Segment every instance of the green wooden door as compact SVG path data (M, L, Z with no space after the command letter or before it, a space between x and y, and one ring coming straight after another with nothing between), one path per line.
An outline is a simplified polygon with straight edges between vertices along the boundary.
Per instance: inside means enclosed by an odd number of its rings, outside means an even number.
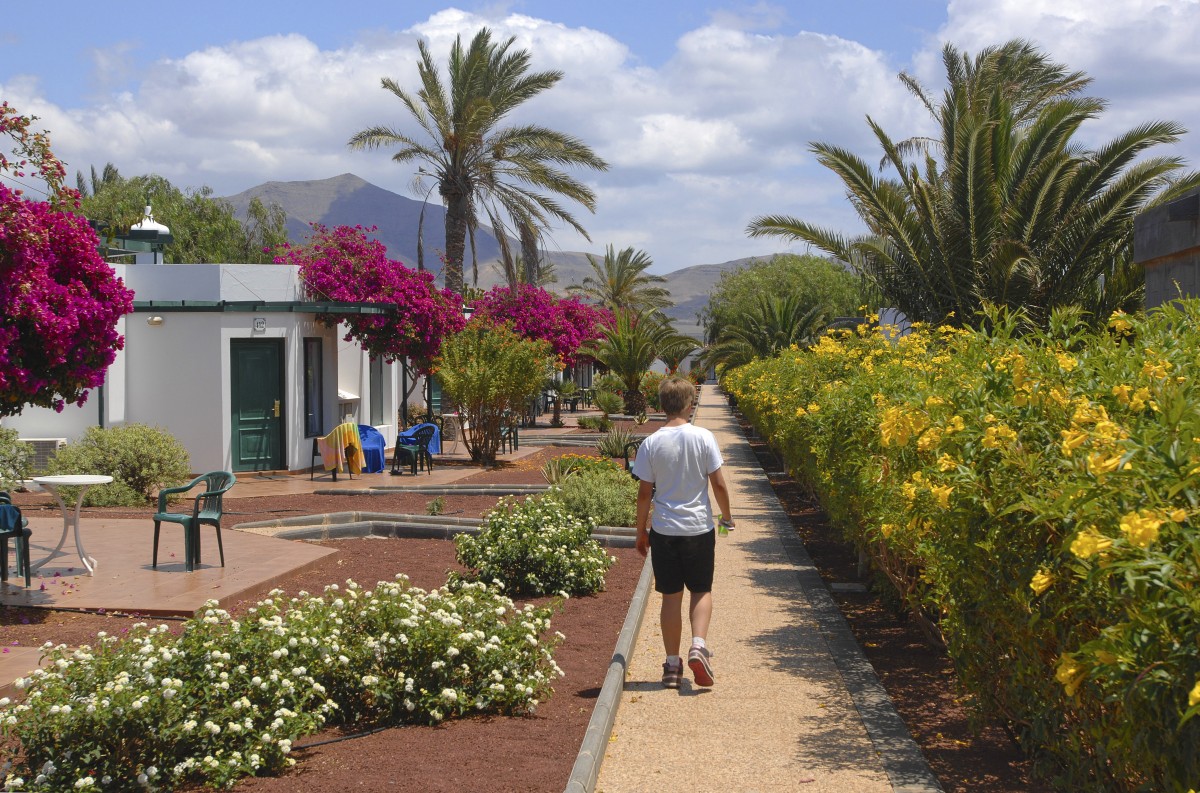
M277 470L284 468L283 453L283 348L281 340L231 340L232 459L234 471Z

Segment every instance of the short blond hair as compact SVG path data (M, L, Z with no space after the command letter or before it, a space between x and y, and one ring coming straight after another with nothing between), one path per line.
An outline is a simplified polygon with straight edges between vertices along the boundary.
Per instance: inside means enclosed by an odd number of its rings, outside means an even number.
M692 404L695 393L695 386L690 380L677 376L671 376L664 379L659 386L659 404L668 416L676 416L685 413Z

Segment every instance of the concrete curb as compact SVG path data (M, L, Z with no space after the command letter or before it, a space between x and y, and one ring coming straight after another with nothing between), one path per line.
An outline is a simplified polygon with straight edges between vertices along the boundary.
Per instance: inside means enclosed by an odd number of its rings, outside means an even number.
M478 533L482 519L433 516L401 515L382 513L343 512L320 515L293 517L270 521L237 524L231 528L238 530L279 529L270 534L281 539L298 540L325 540L349 538L384 537L431 539L451 539L460 533ZM603 547L634 547L637 533L633 528L598 526L590 535Z
M315 495L359 496L375 496L399 493L413 493L425 495L529 495L545 493L550 485L485 485L443 484L445 485L416 485L412 486L394 485L373 485L368 489L327 488L315 490Z
M629 661L641 627L653 577L651 563L647 558L616 645L609 667L566 787L566 793L592 793L612 731L624 686Z

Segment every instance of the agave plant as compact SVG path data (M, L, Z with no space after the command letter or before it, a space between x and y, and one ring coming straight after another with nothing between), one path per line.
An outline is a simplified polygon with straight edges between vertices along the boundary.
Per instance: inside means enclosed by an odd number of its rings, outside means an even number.
M623 457L625 453L625 448L635 437L632 431L625 427L612 427L600 440L597 447L600 453L608 457Z

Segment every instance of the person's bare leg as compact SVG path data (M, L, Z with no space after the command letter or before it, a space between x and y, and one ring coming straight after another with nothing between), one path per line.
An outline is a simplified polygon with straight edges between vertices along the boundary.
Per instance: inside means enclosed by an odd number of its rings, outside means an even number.
M683 591L672 594L664 594L660 614L660 620L665 651L667 656L678 656L680 652L680 647L682 628L682 617L681 610L683 595Z
M690 599L690 607L689 611L692 636L706 639L712 613L712 601L711 592L696 593L692 592Z

